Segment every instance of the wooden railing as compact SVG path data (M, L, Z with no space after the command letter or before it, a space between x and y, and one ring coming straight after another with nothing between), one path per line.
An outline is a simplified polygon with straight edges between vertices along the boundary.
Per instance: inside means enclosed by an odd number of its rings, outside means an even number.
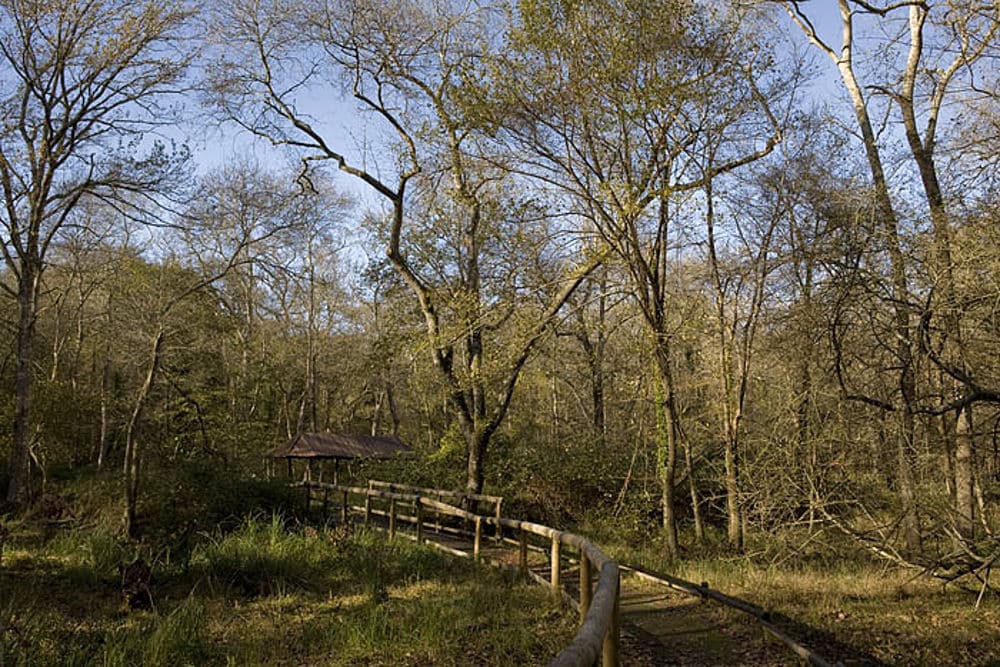
M445 502L452 500L457 502L447 504L462 507L473 512L477 506L485 504L490 507L497 523L498 529L495 534L498 540L502 538L502 528L499 523L502 516L502 506L503 498L499 496L445 490L427 487L422 487L372 479L368 479L368 488L385 490L392 492L417 495L423 497L433 497Z
M321 492L324 515L328 513L331 493L339 497L342 522L350 520L350 511L363 512L365 525L371 525L375 516L385 516L390 536L396 535L400 520L414 525L417 543L425 543L425 532L434 514L440 528L442 517L452 517L469 526L464 532L472 538L472 558L479 560L483 554L484 526L492 525L495 539L500 540L506 528L514 536L519 547L517 568L524 574L537 580L542 578L529 568L528 555L531 537L543 538L547 544L549 577L545 582L554 594L566 600L579 611L581 624L572 642L549 663L550 667L590 667L600 658L603 667L620 666L620 633L619 610L620 566L582 536L534 523L506 518L499 515L501 498L408 486L372 480L367 488L306 481L292 485L305 489L307 510L311 505L314 491ZM579 574L578 600L567 592L563 578L563 563L570 560L563 547L571 547L578 554ZM482 515L443 501L442 497L463 498L492 503L497 511L491 515ZM469 552L434 542L428 543L453 555L468 557ZM351 505L351 496L363 498L363 505ZM405 488L425 493L401 493ZM400 509L411 510L412 514L401 513Z

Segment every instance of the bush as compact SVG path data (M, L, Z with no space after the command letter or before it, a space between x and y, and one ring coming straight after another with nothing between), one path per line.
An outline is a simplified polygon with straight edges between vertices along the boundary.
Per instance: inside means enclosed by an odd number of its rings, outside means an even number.
M287 531L281 516L274 513L268 521L258 517L247 518L239 528L229 533L217 532L215 537L195 548L191 560L192 568L215 581L240 588L247 595L281 594L287 587L314 588L320 583L329 583L331 573L335 570L338 558L336 549L327 536L309 528L297 532Z
M245 478L241 472L210 462L199 460L181 462L170 468L151 469L144 477L144 486L140 494L139 513L143 539L161 548L166 548L183 556L191 551L196 534L235 528L250 514L288 513L301 505L301 501L297 502L285 481Z

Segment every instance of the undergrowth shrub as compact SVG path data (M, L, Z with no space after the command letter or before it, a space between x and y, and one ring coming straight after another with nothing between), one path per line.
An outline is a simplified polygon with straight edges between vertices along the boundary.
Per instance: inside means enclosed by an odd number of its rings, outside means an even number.
M134 558L133 548L124 541L118 532L106 525L75 528L61 533L47 543L45 550L48 555L64 560L64 572L67 577L76 582L90 584L111 581L118 577L118 566Z
M210 462L198 460L177 462L171 466L147 475L147 481L140 497L139 511L145 540L178 554L190 553L200 534L218 530L228 530L240 526L248 515L293 514L302 505L301 500L294 497L285 480L271 480L248 478L229 468Z
M258 516L246 518L237 529L227 533L217 531L215 536L196 546L191 559L191 568L216 582L237 587L249 595L280 594L288 587L310 588L329 581L331 573L335 570L338 558L337 545L328 538L328 534L309 529L295 531L287 529L281 515L273 514L269 520Z

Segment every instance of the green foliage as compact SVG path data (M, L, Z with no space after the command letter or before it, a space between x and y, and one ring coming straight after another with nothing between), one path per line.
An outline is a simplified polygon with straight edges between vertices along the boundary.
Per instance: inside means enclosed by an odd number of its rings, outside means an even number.
M406 665L541 664L572 637L576 621L552 603L544 588L514 583L502 572L453 559L404 539L388 541L381 533L289 525L279 516L248 518L231 531L199 536L188 572L159 566L153 581L154 610L124 612L119 588L103 578L81 587L74 572L83 562L105 573L115 551L113 536L81 527L42 546L27 543L24 532L18 532L13 558L0 571L0 665L106 665L114 667L134 665L381 664Z
M285 480L269 480L243 477L231 468L216 462L200 460L179 460L170 465L147 471L144 480L144 491L139 508L144 538L152 543L182 554L190 551L195 534L236 527L250 513L263 513L286 512L301 505L294 497Z
M176 665L200 665L210 656L210 648L205 640L204 623L205 610L202 602L190 595L168 613L160 615L154 614L135 623L125 624L111 633L96 654L88 657L87 664L97 663L105 667L125 667L138 664L160 667L170 667Z
M153 666L165 666L180 664L199 664L206 653L203 636L205 611L202 603L195 596L190 596L166 616L157 618L143 648L142 657L143 664Z
M17 595L7 595L4 599L0 599L0 665L10 665L16 667L31 665L36 651L34 638L41 636L46 628L45 618L26 600Z
M235 531L220 533L195 548L190 561L192 573L223 585L234 587L244 595L279 595L293 590L332 591L348 588L361 590L374 601L385 601L387 585L405 579L420 580L431 575L443 566L443 557L435 552L418 547L405 540L386 541L380 534L365 530L347 533L337 528L317 529L307 526L291 530L280 515L274 514L268 519L259 516L249 517Z

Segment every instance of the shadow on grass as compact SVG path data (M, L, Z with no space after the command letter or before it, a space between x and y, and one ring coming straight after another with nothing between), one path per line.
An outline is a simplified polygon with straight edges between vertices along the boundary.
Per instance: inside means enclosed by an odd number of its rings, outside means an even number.
M831 662L841 662L846 665L883 666L889 664L880 660L872 654L852 645L845 643L829 632L779 613L772 612L769 616L769 620L783 631Z

